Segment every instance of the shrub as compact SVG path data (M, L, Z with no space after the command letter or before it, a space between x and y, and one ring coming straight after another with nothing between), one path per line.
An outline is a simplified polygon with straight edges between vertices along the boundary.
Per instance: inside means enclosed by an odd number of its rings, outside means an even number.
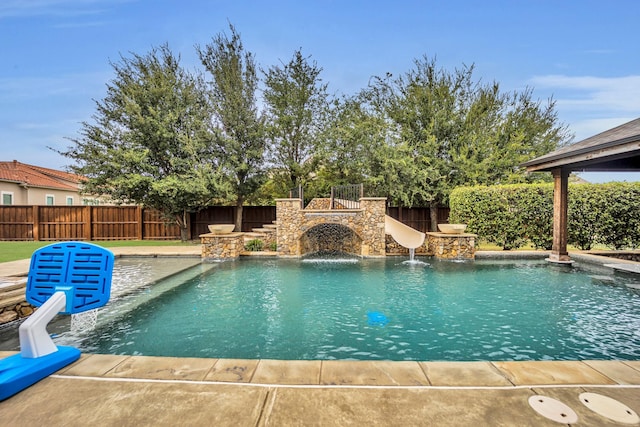
M570 185L570 193L568 201L568 242L583 250L590 250L599 240L600 226L602 214L603 196L605 193L602 186L590 184Z
M499 186L459 187L450 194L450 222L459 222L468 224L468 231L476 234L490 242L498 244L506 250L516 249L526 243L528 236L534 236L538 230L553 227L545 223L553 215L548 213L542 214L543 208L533 206L540 200L544 198L545 190L537 189L543 185L507 185ZM547 242L542 238L534 237L534 244L544 246Z
M516 202L521 205L522 226L524 235L521 237L531 242L536 249L543 249L548 250L552 248L553 238L553 185L547 184L542 184L538 185L524 185L518 186Z
M258 239L254 239L249 241L245 244L245 250L250 251L262 251L264 246L264 242L262 240Z
M609 183L601 185L604 192L599 200L599 207L602 213L598 223L598 241L614 249L633 248L640 247L640 183Z
M454 190L450 197L450 222L468 223L468 231L477 234L483 239L501 246L506 250L515 249L530 241L536 248L550 249L552 245L553 221L553 186L549 184L528 184L484 187L461 187ZM568 202L568 243L586 251L596 244L603 244L615 249L640 247L640 183L612 183L608 184L570 184Z

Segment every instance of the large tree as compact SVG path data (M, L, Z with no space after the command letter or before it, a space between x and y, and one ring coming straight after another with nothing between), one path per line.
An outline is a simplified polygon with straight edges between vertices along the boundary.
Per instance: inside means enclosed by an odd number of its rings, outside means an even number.
M69 139L75 144L62 154L74 160L73 171L88 178L83 189L84 193L104 195L119 203L135 203L156 209L180 226L182 239L187 240L188 213L207 205L216 197L218 188L215 159L210 155L210 144L214 137L210 131L211 113L203 85L198 76L188 72L180 66L178 57L173 54L167 45L152 49L147 55L132 55L112 64L116 76L107 85L107 96L102 100L96 101L96 111L93 116L93 122L83 122L79 137Z
M545 106L533 100L529 89L522 93L502 94L497 83L482 84L473 80L473 66L456 69L452 72L438 67L434 59L424 57L415 61L413 69L396 78L377 78L365 92L373 109L384 118L388 127L387 144L394 147L395 165L402 168L396 172L403 176L394 190L395 197L406 205L429 206L431 210L431 228L435 229L437 222L437 205L446 204L450 190L459 185L521 182L529 179L517 165L528 159L551 151L568 140L567 128L559 124L552 100Z
M343 98L335 101L331 110L331 119L324 136L324 142L316 155L321 159L315 184L326 192L334 185L364 183L369 194L386 195L392 203L410 203L402 197L406 194L399 194L395 190L404 187L403 181L407 180L407 171L412 169L413 163L405 164L409 157L399 139L390 138L390 131L387 121L383 115L371 105L364 92L355 96Z
M234 27L230 25L231 34L218 33L205 47L196 46L201 62L210 74L209 92L215 114L214 126L220 131L215 145L218 158L222 159L221 165L226 177L226 181L236 202L236 230L241 231L244 200L256 191L262 182L264 173L263 168L265 147L264 128L264 120L259 113L256 96L259 82L254 55L245 50L240 37Z
M282 192L306 183L311 173L315 171L318 164L318 149L327 120L328 104L327 84L322 82L320 75L322 70L316 63L303 56L301 50L297 50L290 61L286 64L270 67L265 73L264 90L263 94L266 108L267 132L269 143L269 160L273 169L273 178L276 182L276 186Z

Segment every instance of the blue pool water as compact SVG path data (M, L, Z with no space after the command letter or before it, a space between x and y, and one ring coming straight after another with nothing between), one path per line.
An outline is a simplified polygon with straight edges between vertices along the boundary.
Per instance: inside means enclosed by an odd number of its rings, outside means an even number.
M640 293L624 285L633 279L615 276L608 270L599 271L585 265L571 268L554 266L540 260L481 261L458 263L425 259L423 263L405 263L400 257L380 260L264 260L250 259L212 264L210 269L110 320L101 324L89 336L75 337L83 351L99 353L222 358L407 360L543 360L640 359ZM112 303L115 313L124 299ZM139 290L135 298L143 296L147 290Z

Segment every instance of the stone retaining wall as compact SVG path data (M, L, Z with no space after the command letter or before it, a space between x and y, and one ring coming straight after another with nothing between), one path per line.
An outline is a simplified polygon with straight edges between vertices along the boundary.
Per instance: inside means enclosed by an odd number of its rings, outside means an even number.
M201 255L203 259L217 260L220 259L237 259L242 251L244 251L244 233L237 232L228 234L220 235L209 233L200 235L202 248L202 252Z
M277 234L274 230L273 232L268 232L264 233L264 236L257 238L262 241L264 245L264 250L269 250L272 244L277 244L276 238Z
M631 261L640 262L640 251L628 251L620 250L616 251L610 250L612 251L587 251L591 254L596 255L625 260Z
M0 325L14 321L23 318L27 317L35 311L35 307L25 301L23 301L10 306L1 308L0 311Z
M475 259L475 234L450 234L434 232L428 232L426 241L427 247L427 255L431 255L437 258L448 259Z
M386 237L386 253L389 255L409 255L409 249L399 244L395 240L391 235L387 234ZM429 239L425 238L425 242L419 247L415 251L415 255L434 255L428 253L428 240Z

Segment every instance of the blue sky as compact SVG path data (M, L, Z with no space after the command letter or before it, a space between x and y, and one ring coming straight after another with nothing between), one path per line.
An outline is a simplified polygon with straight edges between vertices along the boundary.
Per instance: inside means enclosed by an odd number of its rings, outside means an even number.
M132 52L142 54L165 42L182 57L183 66L190 69L200 68L193 45L208 43L215 34L228 31L229 21L236 27L247 50L253 52L263 69L289 60L298 47L323 69L322 76L334 94L352 94L365 87L372 75L402 74L412 68L414 59L427 55L446 69L475 64L474 78L485 82L498 81L505 92L533 87L535 99L555 98L560 119L569 126L578 141L640 116L640 38L636 28L640 12L639 0L592 1L588 0L450 0L446 1L310 0L221 1L211 0L2 0L0 7L0 160L10 160L63 169L70 161L47 148L65 149L72 143L64 138L77 136L81 121L90 121L95 108L94 99L103 99L106 84L113 76L111 63ZM621 179L640 180L640 173L620 176L593 172L582 176L593 182Z

